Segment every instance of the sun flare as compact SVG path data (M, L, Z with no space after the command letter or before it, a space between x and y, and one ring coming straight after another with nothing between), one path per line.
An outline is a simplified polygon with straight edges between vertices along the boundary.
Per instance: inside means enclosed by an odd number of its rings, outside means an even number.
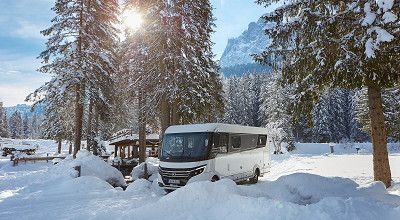
M133 32L139 29L141 26L143 22L143 19L141 14L137 11L133 9L128 9L130 10L125 10L122 14L122 26L124 30L129 30L127 31Z

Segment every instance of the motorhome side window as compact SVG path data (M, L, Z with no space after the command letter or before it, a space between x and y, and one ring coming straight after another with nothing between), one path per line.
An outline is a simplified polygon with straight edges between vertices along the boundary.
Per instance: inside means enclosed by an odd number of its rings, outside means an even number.
M239 149L241 146L241 137L239 136L232 136L231 139L231 147L234 149Z
M213 150L219 153L227 153L228 149L228 134L224 133L215 133L214 136L214 141L213 148L216 150Z
M258 147L265 147L266 145L267 140L267 136L265 135L259 135L258 142Z
M253 149L257 147L258 135L242 135L241 138L241 147L243 150L246 149Z
M221 134L220 133L219 146L220 150L218 150L222 153L227 153L228 151L228 134L223 134L225 133Z

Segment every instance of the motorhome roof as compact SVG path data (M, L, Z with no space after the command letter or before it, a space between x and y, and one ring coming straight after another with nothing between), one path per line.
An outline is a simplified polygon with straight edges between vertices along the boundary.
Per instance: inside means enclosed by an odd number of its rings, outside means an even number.
M199 124L181 125L171 126L167 128L165 133L167 134L178 133L183 133L204 132L211 132L232 133L240 133L261 134L267 134L267 132L266 128L254 127L238 125L229 124L215 123L208 123L206 124Z

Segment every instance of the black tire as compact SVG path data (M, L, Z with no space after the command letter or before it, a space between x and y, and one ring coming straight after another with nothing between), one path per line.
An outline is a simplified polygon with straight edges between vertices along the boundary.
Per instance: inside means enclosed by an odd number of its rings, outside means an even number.
M164 191L168 194L174 191L175 190L168 189L164 189Z
M256 184L258 181L259 173L258 169L257 169L254 176L251 178L249 180L251 184Z
M217 176L213 176L211 180L211 182L215 182L219 180L219 177Z

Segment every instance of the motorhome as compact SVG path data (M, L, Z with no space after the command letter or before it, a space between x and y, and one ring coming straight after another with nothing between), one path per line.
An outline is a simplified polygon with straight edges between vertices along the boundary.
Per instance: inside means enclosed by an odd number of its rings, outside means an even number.
M263 128L236 125L215 123L207 124L179 125L167 128L164 135L159 156L160 162L158 178L158 182L160 186L167 190L174 190L187 184L194 181L202 181L206 180L215 181L225 178L231 179L237 182L247 180L256 183L259 177L270 170L270 164L269 147L267 143L267 130Z

